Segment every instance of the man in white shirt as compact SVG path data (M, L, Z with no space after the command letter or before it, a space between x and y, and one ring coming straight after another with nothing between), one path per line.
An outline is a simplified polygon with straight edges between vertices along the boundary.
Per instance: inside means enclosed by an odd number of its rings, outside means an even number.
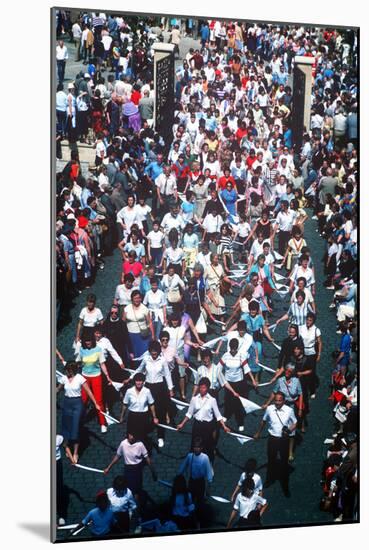
M289 482L289 468L288 464L289 450L289 440L297 426L297 420L295 415L293 409L285 404L285 395L281 392L276 392L273 404L267 407L258 431L255 433L254 438L259 439L261 433L266 424L268 427L268 437L267 454L268 458L267 473L267 477L265 487L269 487L278 476L285 495L289 498L290 494L288 486ZM280 461L278 465L278 453L280 457Z
M196 396L192 397L187 413L181 423L177 425L177 429L181 430L190 419L194 416L194 422L192 432L192 441L191 445L193 448L196 437L201 437L203 442L204 452L208 455L211 462L214 460L214 449L215 445L214 434L215 422L219 422L223 429L227 433L231 431L226 425L220 412L216 400L208 392L210 385L209 379L204 377L199 382L199 392Z
M66 61L68 58L68 52L67 48L64 44L64 40L59 40L57 45L56 48L56 55L57 65L58 79L59 83L63 83L65 74L65 69Z
M72 28L72 32L73 38L76 48L76 56L75 61L78 62L80 61L80 50L81 44L82 30L77 20L73 25Z
M278 253L284 256L289 241L291 237L292 228L295 223L297 215L295 211L290 210L288 201L282 199L280 203L281 208L280 212L277 214L276 221L274 228L273 240L276 233L279 228L278 242Z
M178 200L177 184L175 175L171 171L171 167L167 165L164 168L162 173L155 179L155 183L158 201L160 204L160 214L162 215L168 211L170 202L174 200L177 202Z

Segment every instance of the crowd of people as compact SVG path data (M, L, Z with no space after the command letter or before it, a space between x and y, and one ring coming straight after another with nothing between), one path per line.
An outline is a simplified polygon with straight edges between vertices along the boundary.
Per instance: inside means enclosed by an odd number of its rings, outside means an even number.
M101 433L124 428L124 436L110 463L101 465L105 476L123 458L125 475L116 475L111 488L96 495L96 505L74 529L88 528L94 537L135 532L195 530L203 526L203 509L214 478L221 474L216 450L222 431L244 443L247 414L255 409L264 410L259 428L250 437L257 441L267 427L267 474L263 481L251 456L232 495L228 527L258 527L269 506L267 488L279 479L284 496L290 497L289 468L295 460L296 438L303 441L311 409L320 405L315 396L332 399L332 438L323 471L323 507L337 522L357 519L357 394L358 374L353 356L356 352L357 238L357 38L355 32L295 25L256 24L239 22L152 19L84 12L73 22L64 11L58 11L56 119L57 158L62 159L62 141L67 140L72 154L56 177L57 322L60 332L67 323L75 322L75 338L68 349L59 350L58 391L63 393L57 445L59 527L63 527L69 511L63 508L62 447L70 463L78 468L81 429L91 402ZM191 424L188 454L170 485L172 492L167 515L145 524L144 466L157 478L161 450L171 430L180 431ZM164 141L154 128L153 42L172 41L177 56L172 139ZM295 55L312 57L311 124L300 137L293 134L293 71ZM109 310L101 311L94 289L95 278L104 279L107 257L122 258ZM333 295L327 316L337 314L338 349L324 350L326 328L320 318L322 306L317 295ZM95 148L95 163L83 175L78 148L81 142ZM65 87L65 73L71 48L82 68ZM265 341L279 350L278 361L265 363ZM74 322L73 302L83 291L87 301ZM319 396L319 378L329 377L331 396ZM325 258L316 257L315 241L325 239ZM280 346L275 340L275 331L281 325L287 333ZM197 39L196 46L184 51L184 35ZM257 405L260 386L266 386L269 396ZM307 222L317 229L313 239L304 233ZM323 349L333 364L320 369ZM282 301L286 312L276 318L273 310ZM326 279L317 276L322 261ZM302 148L294 146L302 136Z

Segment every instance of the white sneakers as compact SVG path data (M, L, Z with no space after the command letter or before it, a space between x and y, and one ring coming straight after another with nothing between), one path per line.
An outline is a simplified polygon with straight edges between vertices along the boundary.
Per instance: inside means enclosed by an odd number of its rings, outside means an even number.
M107 426L103 425L101 427L101 433L107 433Z
M164 440L161 438L159 438L158 441L158 447L160 448L164 447Z
M242 425L243 426L239 426L238 429L241 433L242 432L244 431L244 426Z

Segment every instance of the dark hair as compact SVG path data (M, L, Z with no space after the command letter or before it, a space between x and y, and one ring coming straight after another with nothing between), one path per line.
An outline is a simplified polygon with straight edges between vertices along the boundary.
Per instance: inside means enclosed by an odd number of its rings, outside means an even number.
M127 489L127 482L126 477L122 475L119 475L115 477L113 481L113 488L117 491L122 491Z
M135 374L133 378L133 382L140 381L145 381L145 375L141 372L139 372Z
M162 339L164 337L169 339L170 337L169 333L167 331L163 330L162 330L159 336L159 339Z
M96 303L96 295L91 293L87 295L86 302L92 302Z
M73 372L73 375L76 375L78 371L78 366L77 362L73 361L68 361L65 367L65 371L67 371L69 370Z
M139 295L141 298L142 300L142 295L140 291L138 290L133 290L131 294L131 301L135 296Z
M156 341L151 341L148 347L148 351L151 352L156 352L160 354L161 352L161 347L160 342Z
M259 311L260 305L259 307L259 303L255 300L252 300L249 304L249 311Z
M239 342L237 338L232 338L229 343L229 348L234 348L238 349L239 346Z
M205 357L210 357L208 358L212 359L213 355L212 351L209 349L205 349L201 351L201 358L203 361Z
M210 382L208 378L207 377L203 377L199 379L198 386L205 385L206 385L207 389L211 388L210 387Z

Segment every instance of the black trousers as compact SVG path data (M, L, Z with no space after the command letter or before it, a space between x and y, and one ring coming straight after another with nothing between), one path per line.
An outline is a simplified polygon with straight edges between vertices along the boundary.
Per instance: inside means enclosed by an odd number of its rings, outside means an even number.
M166 415L169 409L169 404L168 389L165 381L157 383L145 383L145 385L151 392L154 399L154 403L156 415L159 421L159 423L166 424ZM165 429L158 426L157 431L158 438L164 439L165 433Z
M267 451L267 458L268 462L267 467L267 477L266 481L269 483L277 479L279 479L284 490L288 490L289 467L288 463L289 449L289 438L275 437L270 435L268 436Z
M243 425L245 416L245 412L240 400L234 396L230 391L225 388L224 397L224 415L228 421L234 414L238 426ZM230 386L238 393L242 396L246 398L246 384L245 380L237 382L229 382Z
M284 255L286 251L288 243L291 237L291 232L287 231L279 231L278 236L278 250L279 254Z
M213 436L214 431L216 427L216 421L214 420L209 422L203 421L194 420L192 431L192 436L191 447L193 449L194 441L197 437L201 437L203 444L203 450L209 457L210 461L214 461L214 454L215 442Z
M188 488L192 496L192 499L195 505L197 505L203 501L205 494L205 486L206 488L205 480L204 478L200 478L194 479L191 477L188 484Z

